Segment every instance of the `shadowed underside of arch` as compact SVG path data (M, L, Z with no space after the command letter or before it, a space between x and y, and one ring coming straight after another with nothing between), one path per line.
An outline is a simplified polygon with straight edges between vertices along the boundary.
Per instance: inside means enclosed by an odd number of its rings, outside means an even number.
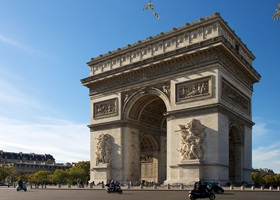
M166 107L164 103L158 96L154 95L146 95L141 98L135 102L130 111L129 116L130 119L136 120L141 123L161 128L165 129L166 127L166 119L164 115L165 112L166 114Z

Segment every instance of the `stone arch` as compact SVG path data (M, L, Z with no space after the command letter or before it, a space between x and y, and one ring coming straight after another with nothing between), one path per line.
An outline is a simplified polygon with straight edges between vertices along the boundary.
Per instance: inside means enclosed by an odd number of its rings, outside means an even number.
M239 183L242 181L243 173L242 175L243 167L243 157L244 159L243 152L243 146L244 140L242 131L239 125L235 124L231 124L229 130L229 180L233 183Z
M139 181L148 182L165 182L167 174L166 165L167 158L166 152L167 144L166 146L167 138L167 127L166 114L168 109L170 109L170 104L168 95L160 90L156 88L144 88L132 94L126 99L124 103L122 116L124 121L129 125L136 129L139 134L139 151L135 151L139 153Z
M122 114L123 118L128 119L130 118L129 115L130 114L132 110L134 105L141 99L143 100L141 101L148 101L148 98L151 98L150 99L154 97L161 99L164 103L166 108L166 112L171 110L169 109L171 109L169 97L163 92L157 88L144 88L131 94L124 103L122 111Z

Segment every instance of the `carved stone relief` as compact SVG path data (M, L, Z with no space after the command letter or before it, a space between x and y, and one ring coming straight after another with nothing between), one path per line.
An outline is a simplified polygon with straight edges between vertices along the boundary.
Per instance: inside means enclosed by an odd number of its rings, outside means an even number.
M96 147L96 165L99 165L101 163L109 163L110 165L112 158L112 139L110 135L108 134L100 134L98 138L94 138L98 140Z
M201 160L203 157L206 148L205 145L205 139L206 135L205 130L206 127L199 122L201 121L194 119L193 118L190 122L185 125L181 125L179 124L181 135L181 147L179 150L177 149L181 154L182 158L182 160L191 160L196 159Z
M181 83L176 85L176 102L186 101L191 100L195 100L207 97L212 97L212 80L211 76L208 76L208 77L197 79Z
M236 88L232 85L223 79L222 80L222 98L230 102L235 104L236 105L241 109L247 113L250 114L250 99L241 92Z
M116 98L114 99L108 100L96 103L94 103L94 118L103 117L113 116L117 114L117 100Z

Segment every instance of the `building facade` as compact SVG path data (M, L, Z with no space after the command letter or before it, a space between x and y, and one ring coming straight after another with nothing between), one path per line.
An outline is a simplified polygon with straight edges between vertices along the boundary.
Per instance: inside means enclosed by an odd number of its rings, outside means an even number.
M67 169L71 167L73 166L69 163L64 164L60 163L56 163L54 158L52 155L48 154L23 153L21 152L17 153L13 152L8 152L1 150L0 151L0 166L14 166L18 174L30 174L35 173L42 170L45 171L54 171L57 169Z
M239 183L243 181L251 181L252 159L252 104L253 83L259 82L261 77L251 64L255 58L252 53L222 18L218 12L211 16L202 18L197 21L145 39L91 59L88 63L90 71L90 76L81 80L83 86L89 87L90 103L90 111L91 175L91 180L97 182L113 179L125 183L129 181L136 182L156 182L168 184L177 183L189 184L193 181L204 180Z

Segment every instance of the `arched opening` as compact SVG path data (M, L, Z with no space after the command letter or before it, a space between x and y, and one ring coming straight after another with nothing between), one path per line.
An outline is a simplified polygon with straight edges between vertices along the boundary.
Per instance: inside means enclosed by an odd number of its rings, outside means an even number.
M237 126L232 126L229 131L229 181L232 183L241 183L242 179L242 158L243 160L242 151L243 139L242 139L240 130L239 129Z
M166 141L167 134L166 131L166 119L165 114L167 110L165 103L158 95L148 92L143 95L137 96L132 99L126 116L126 121L133 123L133 127L137 127L139 135L139 155L137 155L139 160L139 182L146 183L163 183L166 179L166 146L167 148Z

